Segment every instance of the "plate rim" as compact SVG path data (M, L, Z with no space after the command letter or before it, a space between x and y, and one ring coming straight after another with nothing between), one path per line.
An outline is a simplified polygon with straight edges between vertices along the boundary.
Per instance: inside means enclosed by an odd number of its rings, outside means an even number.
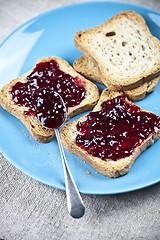
M151 11L157 14L160 14L160 12L157 11L152 9L151 8L136 4L129 3L125 2L118 1L109 1L99 0L101 1L97 1L91 2L93 1L87 1L72 3L50 9L37 15L26 21L13 30L0 44L0 48L4 45L6 41L20 29L24 27L26 25L34 20L42 17L49 14L51 12L58 11L62 9L63 9L80 5L95 4L109 4L124 5L132 7L136 7L141 9L144 10Z

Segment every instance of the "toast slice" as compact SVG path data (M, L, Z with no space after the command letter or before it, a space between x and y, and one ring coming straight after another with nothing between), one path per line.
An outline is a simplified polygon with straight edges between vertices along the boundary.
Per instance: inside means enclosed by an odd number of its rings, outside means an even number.
M79 31L75 34L74 38L75 42L75 46L86 56L90 58L97 66L100 74L101 80L109 89L116 90L129 90L135 88L139 86L143 83L156 77L160 74L160 41L151 34L142 16L133 11L124 11L115 15L110 19L104 23L98 26L85 30Z
M88 79L91 79L89 80L102 84L104 83L101 80L99 72L97 67L93 62L92 60L88 58L83 55L83 56L77 59L73 64L74 69L79 73ZM145 98L145 96L155 90L156 87L159 81L160 76L155 78L142 84L138 87L130 90L125 90L123 91L124 93L130 100L135 101L139 101Z
M34 139L40 142L50 142L54 134L54 131L49 129L44 128L38 119L37 116L30 111L30 107L26 106L23 104L16 104L13 100L13 95L11 91L16 84L29 83L28 76L33 75L35 67L28 72L6 84L0 91L0 103L3 108L16 117L21 120L21 121L26 127L29 131ZM36 67L40 63L44 64L45 62L55 61L61 71L67 74L76 79L80 82L74 84L83 85L85 93L84 97L80 103L74 106L68 107L67 112L67 119L68 119L82 112L89 110L93 108L97 102L99 98L99 91L96 85L90 81L86 79L80 75L64 60L60 58L56 57L44 57L37 62ZM26 94L24 91L22 94ZM78 93L76 97L78 98Z
M144 150L155 142L160 136L160 117L159 117L152 113L139 108L125 97L125 96L122 92L105 89L102 93L98 102L92 112L75 121L65 124L62 129L60 134L63 146L70 152L78 156L89 164L103 175L113 178L119 177L128 173L135 160ZM144 120L144 122L141 127L140 118ZM140 132L141 130L145 132L145 136ZM104 115L106 105L108 109ZM97 120L93 119L97 113ZM101 118L99 113L103 113ZM104 139L109 142L104 143ZM148 119L154 119L152 122ZM115 107L114 103L118 104ZM105 135L106 131L109 134ZM118 119L116 125L116 118ZM106 151L108 158L105 154ZM128 104L127 108L125 104Z

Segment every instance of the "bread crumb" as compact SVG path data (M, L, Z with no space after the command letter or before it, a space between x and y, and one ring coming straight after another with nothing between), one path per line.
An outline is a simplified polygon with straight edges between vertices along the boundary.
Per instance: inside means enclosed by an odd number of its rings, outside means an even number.
M88 174L88 175L92 173L88 170L87 170L86 174Z
M30 137L25 133L24 135L28 138Z

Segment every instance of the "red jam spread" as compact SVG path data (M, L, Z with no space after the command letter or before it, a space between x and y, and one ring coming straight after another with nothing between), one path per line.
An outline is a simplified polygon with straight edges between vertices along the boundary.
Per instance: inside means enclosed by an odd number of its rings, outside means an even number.
M24 113L27 115L33 114L36 115L37 113L37 104L36 93L39 89L47 87L55 91L60 94L64 101L66 105L66 107L72 107L77 105L81 103L85 96L85 84L82 80L77 77L73 77L66 73L60 70L58 63L54 60L52 60L48 62L41 62L37 64L33 71L27 78L28 81L24 83L20 82L18 82L12 87L11 92L13 101L17 104L21 106L23 105L24 106L29 107L29 110Z
M48 88L43 88L38 91L37 92L37 114L38 118L44 127L51 129L57 129L65 122L66 118L66 108L64 103L62 99L58 93Z
M139 107L135 105L125 101L126 97L124 95L111 99L110 99L102 103L101 107L102 107L101 111L93 112L89 113L86 121L82 122L79 121L77 125L77 130L81 133L76 136L76 144L91 155L95 157L99 157L103 160L107 159L111 159L115 161L121 158L127 157L133 153L135 148L140 145L147 138L152 134L156 133L160 127L160 117L159 117L152 113L143 112Z

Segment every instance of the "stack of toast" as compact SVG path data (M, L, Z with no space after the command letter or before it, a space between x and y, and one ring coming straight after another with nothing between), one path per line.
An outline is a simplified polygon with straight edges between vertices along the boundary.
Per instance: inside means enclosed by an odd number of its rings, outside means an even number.
M122 90L129 99L135 101L143 99L146 95L148 93L154 90L158 83L160 71L160 41L151 34L142 16L133 11L125 11L115 15L106 22L96 27L89 29L77 32L74 38L76 47L85 55L75 61L73 65L75 70L89 79L102 84L112 90Z

